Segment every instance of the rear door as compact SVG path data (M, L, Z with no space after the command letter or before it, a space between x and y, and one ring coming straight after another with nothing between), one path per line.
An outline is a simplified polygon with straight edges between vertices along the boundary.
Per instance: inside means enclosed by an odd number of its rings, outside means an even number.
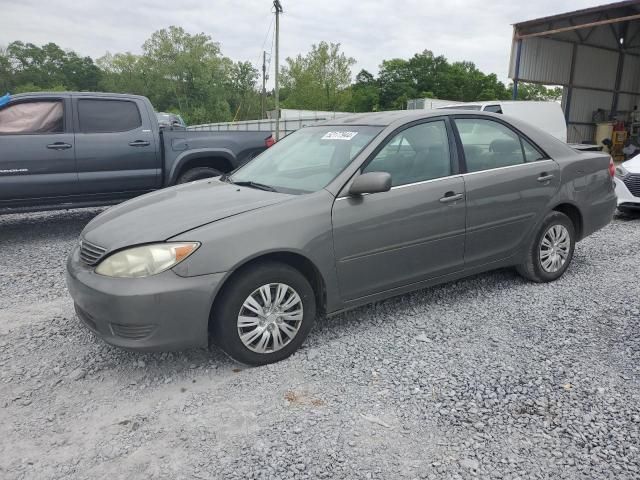
M456 116L454 121L464 156L467 172L463 175L466 189L467 211L465 253L465 264L467 268L504 259L514 254L548 207L549 201L559 188L560 180L559 166L528 139L505 123L486 117Z
M124 193L129 194L141 193L157 188L160 181L160 167L159 149L144 102L136 98L109 98L85 96L74 97L76 116L76 153L80 190L83 195Z
M63 97L52 96L13 101L0 109L0 203L10 204L33 203L35 198L44 203L50 198L70 196L77 193L78 183L75 160L75 146L72 125L72 112L70 100Z

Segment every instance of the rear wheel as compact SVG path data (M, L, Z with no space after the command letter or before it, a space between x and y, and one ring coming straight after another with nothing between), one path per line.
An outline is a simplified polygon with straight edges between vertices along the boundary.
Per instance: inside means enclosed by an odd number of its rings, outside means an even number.
M316 304L313 289L305 277L297 270L288 265L276 262L264 262L238 272L223 289L212 313L212 329L213 339L230 357L239 362L250 365L262 365L279 361L289 356L299 348L314 324L316 315Z
M572 259L575 246L575 228L572 222L564 213L553 211L546 216L528 248L523 263L517 267L518 272L524 277L535 282L552 282L562 276L567 269Z
M198 180L215 177L222 175L220 171L210 167L198 167L188 170L181 174L176 183L179 184L187 183Z

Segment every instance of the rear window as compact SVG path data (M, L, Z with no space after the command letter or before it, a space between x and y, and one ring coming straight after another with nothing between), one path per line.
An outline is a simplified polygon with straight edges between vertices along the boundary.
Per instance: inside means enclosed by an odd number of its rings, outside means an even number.
M79 126L80 133L96 133L119 132L129 131L138 128L142 125L141 118L137 105L133 101L123 100L80 99L78 102Z
M0 134L31 134L60 133L64 131L63 116L63 105L61 101L51 100L53 101L35 101L12 104L0 110Z

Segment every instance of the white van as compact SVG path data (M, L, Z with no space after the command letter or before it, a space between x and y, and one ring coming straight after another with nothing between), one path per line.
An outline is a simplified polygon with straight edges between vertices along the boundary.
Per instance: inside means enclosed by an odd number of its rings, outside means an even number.
M567 128L565 118L560 104L552 101L492 101L490 102L476 102L460 104L456 104L440 107L437 109L448 109L482 111L503 114L517 118L537 127L566 143L567 141Z

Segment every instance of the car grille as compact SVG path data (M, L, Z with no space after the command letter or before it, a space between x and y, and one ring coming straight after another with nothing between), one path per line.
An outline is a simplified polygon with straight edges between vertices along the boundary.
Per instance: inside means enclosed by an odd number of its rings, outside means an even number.
M640 197L640 174L631 174L624 177L623 181L627 188L633 196Z
M126 325L111 323L110 326L112 331L114 335L124 338L135 340L143 339L147 337L152 333L154 329L154 325Z
M106 249L97 245L91 243L83 239L80 243L80 259L86 264L92 266L96 265L102 258L106 252Z

